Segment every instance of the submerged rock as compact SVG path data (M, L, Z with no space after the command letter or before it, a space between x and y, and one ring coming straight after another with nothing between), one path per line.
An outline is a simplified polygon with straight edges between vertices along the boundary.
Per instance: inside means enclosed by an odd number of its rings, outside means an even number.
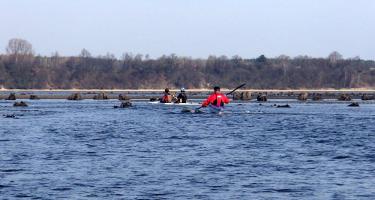
M16 102L12 105L15 107L27 107L28 106L25 102L21 101L22 102Z
M93 97L94 100L107 100L108 98L108 96L103 92L102 92L98 94Z
M6 118L15 118L17 117L13 114L8 114L3 116Z
M347 106L352 107L359 107L359 103L355 102L352 103Z
M7 100L16 100L16 96L15 93L11 93L6 99Z
M71 100L82 100L82 97L80 93L75 93L73 94L72 94L66 99Z
M307 101L308 97L308 93L307 92L299 94L298 99L298 100L303 101Z

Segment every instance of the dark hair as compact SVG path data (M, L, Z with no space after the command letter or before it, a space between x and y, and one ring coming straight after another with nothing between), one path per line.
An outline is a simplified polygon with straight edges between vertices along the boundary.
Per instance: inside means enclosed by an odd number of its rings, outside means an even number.
M214 91L219 91L220 89L220 87L219 86L215 86L214 89Z
M167 87L165 90L166 93L169 93L169 89Z

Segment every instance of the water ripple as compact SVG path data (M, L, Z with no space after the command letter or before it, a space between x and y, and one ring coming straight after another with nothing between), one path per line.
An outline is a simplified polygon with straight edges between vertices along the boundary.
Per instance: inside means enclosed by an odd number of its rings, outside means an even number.
M28 108L13 108L10 103L1 102L0 116L14 114L17 118L0 117L0 196L5 199L23 198L28 199L215 199L374 199L375 155L375 147L374 104L364 104L354 109L340 103L306 103L290 102L291 109L279 109L272 107L273 103L265 103L261 106L251 103L229 106L223 115L181 113L181 108L137 102L133 109L113 109L117 101L98 101L86 100L75 102L60 100L40 100L31 102Z

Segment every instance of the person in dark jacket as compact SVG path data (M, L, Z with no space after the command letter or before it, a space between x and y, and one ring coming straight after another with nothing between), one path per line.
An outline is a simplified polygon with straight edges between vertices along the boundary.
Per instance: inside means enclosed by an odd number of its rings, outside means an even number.
M177 97L177 101L176 99L175 103L186 103L187 101L187 96L185 90L185 88L181 88L181 92L180 93Z

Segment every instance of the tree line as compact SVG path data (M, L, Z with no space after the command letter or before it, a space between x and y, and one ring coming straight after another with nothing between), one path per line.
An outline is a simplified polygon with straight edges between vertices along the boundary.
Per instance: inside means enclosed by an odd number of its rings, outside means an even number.
M276 58L268 58L264 55L251 59L245 59L238 56L229 57L223 56L210 56L205 59L196 59L174 55L165 55L155 59L151 59L147 56L126 53L119 59L111 54L93 57L88 50L83 49L78 56L59 56L58 52L50 56L35 55L31 45L28 41L20 39L11 39L6 48L6 54L0 55L0 87L11 89L70 89L74 88L83 89L134 89L175 88L183 87L188 88L209 88L215 85L228 88L232 88L241 83L246 82L248 88L257 89L307 89L330 88L358 88L362 87L375 88L375 61L357 58L345 59L337 52L333 52L326 58L313 58L306 56L300 56L293 58L283 55Z

